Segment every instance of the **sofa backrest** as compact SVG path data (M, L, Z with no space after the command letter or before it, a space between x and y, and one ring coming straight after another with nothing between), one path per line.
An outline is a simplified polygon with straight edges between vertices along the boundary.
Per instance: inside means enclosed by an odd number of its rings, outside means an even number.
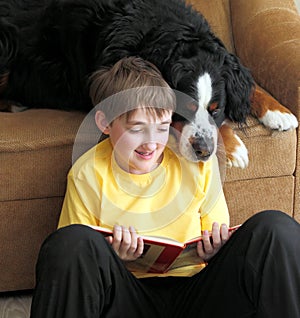
M234 52L234 45L232 35L232 29L230 11L230 0L186 0L188 4L192 5L193 8L202 13L209 23L213 32L222 40L226 47L229 51Z

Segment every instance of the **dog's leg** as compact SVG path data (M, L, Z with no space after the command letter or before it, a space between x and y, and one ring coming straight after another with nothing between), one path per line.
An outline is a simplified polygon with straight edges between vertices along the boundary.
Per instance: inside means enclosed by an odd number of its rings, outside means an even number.
M246 147L240 138L236 135L231 127L225 123L219 128L219 132L223 140L223 142L226 154L226 165L231 168L231 167L246 168L248 165L249 161L248 156L248 152Z
M257 85L256 85L251 102L251 111L252 115L256 117L261 123L267 127L281 131L289 130L298 127L298 122L295 116L291 112L291 111L282 105Z

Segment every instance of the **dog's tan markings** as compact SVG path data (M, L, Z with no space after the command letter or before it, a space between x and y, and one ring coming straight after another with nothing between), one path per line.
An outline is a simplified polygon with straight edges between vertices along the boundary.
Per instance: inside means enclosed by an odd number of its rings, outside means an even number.
M278 111L282 113L291 113L287 108L282 105L271 96L269 95L265 92L260 87L256 86L251 99L251 112L255 117L260 118L261 118L266 115L267 111Z
M230 161L234 161L235 159L234 154L236 150L240 145L239 141L235 138L235 136L234 132L231 127L225 124L223 124L219 129L219 131L222 137L224 146L225 148L227 160L228 158Z
M251 101L251 113L262 123L267 127L281 131L289 130L298 127L298 122L297 118L293 115L291 111L282 105L271 96L264 92L264 90L256 86Z
M218 104L219 103L215 102L211 104L210 103L209 110L210 112L216 110L218 108Z

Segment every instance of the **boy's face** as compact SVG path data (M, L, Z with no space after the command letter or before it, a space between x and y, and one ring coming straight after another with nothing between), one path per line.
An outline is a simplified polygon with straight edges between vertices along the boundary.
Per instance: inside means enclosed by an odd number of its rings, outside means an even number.
M130 173L137 174L142 174L147 173L155 169L162 160L164 148L168 140L172 115L172 111L166 111L161 118L151 114L144 108L139 108L129 116L122 116L114 120L111 125L107 128L110 139L114 148L114 156L119 166L124 170Z

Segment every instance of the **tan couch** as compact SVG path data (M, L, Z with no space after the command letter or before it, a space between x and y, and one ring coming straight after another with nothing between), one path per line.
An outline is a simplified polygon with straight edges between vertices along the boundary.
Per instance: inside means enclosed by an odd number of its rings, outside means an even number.
M67 173L72 161L72 148L75 135L85 114L50 110L30 110L20 113L0 113L0 242L0 291L10 291L34 288L34 268L40 245L46 236L56 228L58 218L65 190ZM257 82L296 114L300 119L300 44L299 40L300 28L300 19L292 0L253 0L249 1L239 0L192 0L193 5L206 16L215 32L221 37L229 50L237 53L245 64L250 67ZM280 209L300 220L300 160L296 150L299 145L299 132L294 131L282 132L274 132L264 128L255 119L249 118L249 128L239 134L249 149L250 157L250 166L244 170L233 168L226 171L225 193L231 214L232 224L239 223L261 209Z

